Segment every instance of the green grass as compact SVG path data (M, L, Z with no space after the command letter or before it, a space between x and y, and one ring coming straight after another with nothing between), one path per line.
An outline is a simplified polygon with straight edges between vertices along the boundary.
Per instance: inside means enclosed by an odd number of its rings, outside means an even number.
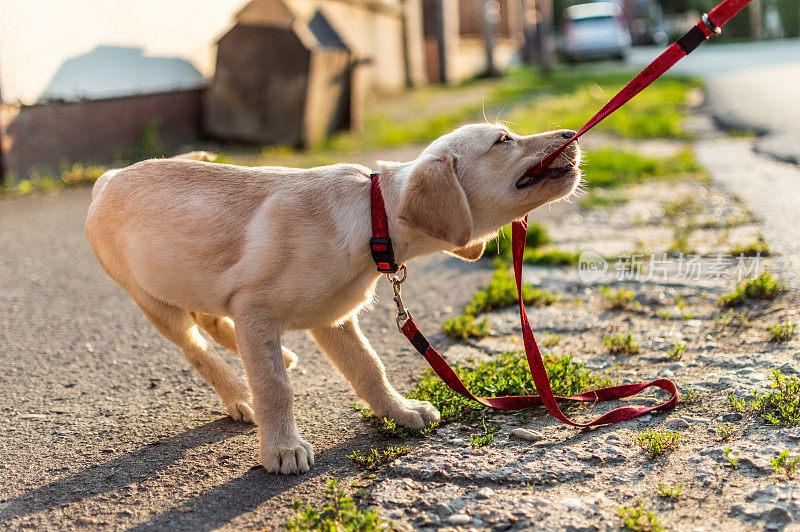
M447 335L453 338L467 339L468 338L475 338L479 339L488 336L492 332L490 324L487 317L477 322L473 315L467 314L459 315L452 319L446 319L444 323L443 327Z
M732 437L733 433L734 427L731 423L723 422L716 426L715 432L718 438L722 441L728 441Z
M620 508L617 512L622 521L621 526L626 529L636 532L660 532L664 530L658 518L653 512L646 509L646 504L640 500L636 506L628 506Z
M411 449L407 444L402 446L391 446L379 451L376 447L372 447L366 450L357 450L352 452L349 457L357 466L369 469L373 469L390 462L396 458L410 453Z
M750 321L745 313L733 310L729 310L716 318L714 322L714 327L717 328L733 327L738 328L749 326Z
M732 399L732 406L741 410L751 410L757 412L768 424L787 426L793 426L800 425L800 379L796 376L786 376L774 368L771 372L771 385L772 391L762 394L754 393L754 398L749 402Z
M664 498L673 499L678 499L683 491L684 484L683 482L678 486L669 486L660 481L657 486L658 493L660 497Z
M672 156L663 158L644 156L632 151L620 150L613 148L602 148L587 151L583 165L586 183L591 187L616 188L642 183L655 179L663 179L676 180L684 178L703 178L702 169L696 161L693 154L690 150L684 150Z
M789 480L793 479L795 473L800 467L800 457L796 456L792 457L789 450L782 450L778 456L770 460L772 470L776 473L785 477L785 479Z
M593 188L585 197L581 199L580 204L581 208L588 210L589 209L599 208L618 207L627 203L630 202L630 198L617 194L607 192L605 189L599 188Z
M702 212L703 208L702 204L695 195L690 195L688 194L667 203L664 208L665 216L669 218L692 217Z
M60 172L56 174L36 171L31 173L26 179L19 179L13 175L8 175L0 187L0 196L9 195L14 196L37 192L46 192L62 188L88 184L92 184L109 169L105 166L93 165L86 165L79 163L75 163L63 167Z
M510 271L504 264L496 268L490 283L480 290L476 292L471 300L464 308L465 313L473 316L482 312L517 304L517 291L514 277ZM526 282L522 287L522 294L523 302L527 305L550 305L558 300L558 296L546 290L534 287Z
M523 352L506 352L486 362L470 359L454 364L453 367L468 389L478 396L524 395L537 393ZM450 390L429 368L409 397L413 399L431 401L439 410L443 422L459 421L464 422L474 422L484 420L486 416L491 416L495 412ZM553 391L557 395L571 395L594 387L607 386L612 383L609 379L592 375L582 364L573 361L570 356L562 356L558 357L545 355L544 359Z
M553 347L558 345L562 339L563 335L559 334L555 334L547 332L545 332L540 342L543 347Z
M678 339L675 343L674 347L670 349L667 353L670 358L675 361L681 360L687 346L687 342L682 342Z
M732 246L728 252L728 254L734 257L744 256L745 257L753 257L760 256L764 257L769 256L771 252L769 246L760 233L754 242L747 244L740 244Z
M687 115L685 103L688 90L698 84L692 81L676 79L661 79L597 126L595 130L604 130L625 138L689 138L681 123ZM511 112L507 118L510 123L524 124L527 131L542 131L557 128L579 129L600 107L624 85L630 74L608 74L602 79L587 77L586 81L573 77L570 87L563 87L560 93L531 100L531 104Z
M299 499L294 501L293 506L295 514L283 525L284 529L293 532L313 531L317 532L336 532L340 531L357 532L370 532L394 529L392 523L379 517L376 510L365 511L358 508L352 497L345 495L344 490L339 488L337 480L329 479L327 483L327 488L322 491L325 498L324 504L319 508L309 508L307 502Z
M603 340L611 354L625 354L632 355L639 352L639 344L634 341L632 335L630 333L625 336L618 334L614 336L606 336Z
M767 327L767 330L770 334L770 340L774 342L781 342L788 341L793 335L796 327L796 323L790 323L787 318L783 324L778 324Z
M727 294L720 296L719 303L724 307L732 307L742 305L749 299L770 299L775 297L786 290L785 285L779 281L777 277L769 271L766 270L757 277L749 280L741 284L733 291Z
M726 466L732 468L738 468L739 464L740 457L733 455L729 446L725 446L723 450L723 455L727 462Z
M510 223L500 229L497 236L486 242L486 257L490 257L496 253L502 257L511 257L512 253L511 245L512 241L512 227ZM529 220L525 243L526 250L532 250L552 242L545 227L532 220Z
M622 288L616 291L606 286L602 286L600 289L600 293L603 304L609 309L614 310L620 310L626 308L628 304L634 300L635 294L633 290Z
M525 249L523 256L523 260L526 264L546 266L569 266L578 264L580 255L579 253L572 252L556 249L545 250L537 249Z
M655 458L664 454L669 451L677 449L681 434L673 431L668 431L660 432L652 429L648 429L635 437L635 442L644 450L649 453L651 458Z
M411 429L396 425L396 421L386 418L379 418L368 408L354 402L353 407L355 411L359 412L363 420L369 423L385 436L394 438L417 437L422 437L426 436L437 428L438 423L432 424L422 429Z

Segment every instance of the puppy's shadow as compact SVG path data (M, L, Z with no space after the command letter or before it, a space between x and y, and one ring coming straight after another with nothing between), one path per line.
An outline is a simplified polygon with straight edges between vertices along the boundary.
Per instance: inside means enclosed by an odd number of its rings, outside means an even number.
M151 443L101 464L91 466L84 470L8 499L0 510L0 527L15 518L23 517L96 497L155 476L182 458L188 449L215 443L246 432L249 428L232 422L227 418L222 418L186 431ZM291 487L310 478L309 474L297 476L270 475L262 467L254 467L241 476L211 490L175 509L169 510L138 526L138 530L171 528L206 530L222 525L238 515ZM326 469L317 464L310 475L322 473Z

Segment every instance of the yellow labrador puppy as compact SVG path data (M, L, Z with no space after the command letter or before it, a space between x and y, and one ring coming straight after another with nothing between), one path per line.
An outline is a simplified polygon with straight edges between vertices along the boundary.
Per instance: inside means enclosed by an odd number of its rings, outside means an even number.
M287 474L307 472L314 462L313 448L297 432L292 409L293 390L286 372L298 358L280 344L284 330L306 329L377 416L392 418L399 425L417 429L440 419L431 403L405 399L387 381L384 366L358 327L357 314L370 300L379 275L370 255L370 171L363 166L342 164L309 169L234 166L200 161L205 155L191 154L180 158L149 160L105 173L95 184L85 229L94 252L105 272L128 292L161 334L181 348L186 358L217 391L233 419L258 423L261 462L268 471ZM485 241L502 226L544 204L572 194L580 179L580 149L574 143L546 172L534 178L522 174L574 132L562 130L522 137L497 124L466 125L432 142L414 162L381 164L380 182L397 263L438 251L448 251L470 261L481 257ZM242 381L199 333L198 327L206 331L217 343L241 356L248 382Z

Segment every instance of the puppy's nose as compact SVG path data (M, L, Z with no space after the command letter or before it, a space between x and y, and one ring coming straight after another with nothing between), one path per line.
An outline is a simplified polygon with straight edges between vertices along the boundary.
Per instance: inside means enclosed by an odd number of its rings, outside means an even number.
M573 130L563 130L561 134L562 138L567 139L569 139L573 137L577 132Z

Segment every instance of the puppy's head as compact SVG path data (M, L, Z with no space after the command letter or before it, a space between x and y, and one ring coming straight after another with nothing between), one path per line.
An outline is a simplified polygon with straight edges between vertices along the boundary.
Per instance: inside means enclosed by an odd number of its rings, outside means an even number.
M398 210L399 220L414 229L459 248L465 248L464 258L474 259L479 241L496 232L499 228L544 204L565 197L574 191L581 179L579 167L581 153L577 143L572 143L546 170L536 177L524 176L527 170L571 137L573 131L559 130L526 136L515 134L503 126L490 124L470 124L434 140L413 164Z

